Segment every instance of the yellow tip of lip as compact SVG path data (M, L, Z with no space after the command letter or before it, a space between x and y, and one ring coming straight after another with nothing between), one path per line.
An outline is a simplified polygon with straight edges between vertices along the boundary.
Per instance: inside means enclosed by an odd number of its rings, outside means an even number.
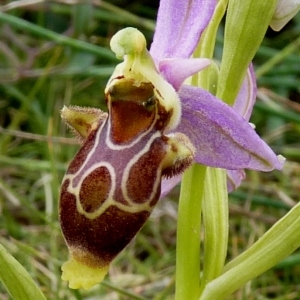
M78 289L82 288L87 290L99 283L103 280L108 271L109 267L110 266L106 266L102 268L92 268L78 262L72 258L63 264L61 268L63 272L61 279L69 282L69 287L72 289Z

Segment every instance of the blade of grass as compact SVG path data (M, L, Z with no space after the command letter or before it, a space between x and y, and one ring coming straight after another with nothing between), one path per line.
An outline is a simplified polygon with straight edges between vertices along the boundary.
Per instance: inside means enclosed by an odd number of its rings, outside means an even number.
M271 106L264 103L260 101L257 101L255 104L255 109L268 114L268 115L272 115L280 117L285 120L288 121L294 122L300 124L300 115L292 111L288 111L279 106L276 106L276 107L273 105Z
M54 32L34 24L24 20L11 15L0 12L0 22L9 24L14 27L31 33L43 38L51 40L61 45L68 46L78 50L85 51L89 52L106 59L112 62L116 62L117 60L115 56L109 49L91 44L83 41L74 39Z
M26 158L19 158L0 155L0 162L3 166L4 164L9 165L11 165L17 167L22 167L27 170L30 171L47 171L51 170L51 163L48 161L42 160L38 160ZM67 167L65 164L57 164L57 169L61 171L65 171Z
M258 78L267 73L274 68L274 66L283 60L289 55L295 51L299 49L300 45L300 37L299 37L293 41L293 42L289 44L283 49L275 55L273 56L265 63L256 70L256 74L257 78Z
M127 291L121 288L119 288L112 284L107 281L102 281L101 285L105 286L117 292L121 295L123 295L129 297L129 299L136 300L146 300L145 298L134 294Z

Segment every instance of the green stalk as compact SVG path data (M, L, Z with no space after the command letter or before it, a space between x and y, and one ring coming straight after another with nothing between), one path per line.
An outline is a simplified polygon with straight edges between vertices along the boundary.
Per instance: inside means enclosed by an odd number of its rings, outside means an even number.
M182 180L178 212L177 235L176 264L176 291L175 300L191 300L198 299L200 294L200 236L201 214L201 206L204 189L206 166L195 164L185 172Z
M217 277L222 273L227 252L228 236L228 198L226 182L226 171L223 169L212 168L208 167L206 173L206 177L203 201L203 223L205 231L204 242L204 246L203 269L201 281L201 292L208 283Z
M276 264L300 247L300 202L286 215L280 220L254 244L247 250L225 266L225 273L221 276L209 283L206 287L200 299L201 300L224 299L250 280L258 276Z
M220 274L223 268L227 247L228 228L227 223L228 213L227 202L226 179L224 171L218 169L210 168L198 165L195 165L183 175L179 205L177 233L176 288L176 300L194 299L198 299L202 290L208 282ZM208 27L205 31L197 48L194 53L194 57L204 57L212 59L214 50L217 31L220 22L225 12L228 0L223 0L218 3L213 17ZM192 77L192 84L201 87L214 93L217 83L218 69L213 62L210 67L198 74ZM205 245L203 277L200 284L200 252L201 212L202 198L205 204L205 211L203 212L205 233ZM216 261L214 255L219 256ZM214 215L216 208L218 212Z
M204 190L203 205L203 226L205 234L204 239L204 243L203 266L200 291L201 293L207 284L221 274L224 264L227 251L228 233L228 199L226 183L226 174L225 170L213 168L207 168ZM201 39L200 45L197 50L200 57L213 58L214 51L217 32L221 21L227 8L228 0L220 0L217 5L213 16ZM198 85L206 89L215 95L218 82L218 68L214 62L210 66L198 74Z

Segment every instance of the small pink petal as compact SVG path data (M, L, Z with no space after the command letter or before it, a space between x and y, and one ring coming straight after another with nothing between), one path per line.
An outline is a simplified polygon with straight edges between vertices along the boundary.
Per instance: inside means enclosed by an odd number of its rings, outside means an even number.
M180 87L187 78L197 73L205 68L210 65L211 61L210 59L200 58L190 59L165 59L160 61L158 65L159 71L169 83L173 86L175 90L179 90Z

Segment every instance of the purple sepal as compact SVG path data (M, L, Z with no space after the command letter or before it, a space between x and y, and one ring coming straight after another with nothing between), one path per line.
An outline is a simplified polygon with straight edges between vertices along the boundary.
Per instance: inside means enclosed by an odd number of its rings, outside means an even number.
M227 105L208 92L199 88L183 85L179 91L179 95L182 102L182 116L180 124L175 130L186 134L194 145L197 151L195 161L205 165L233 170L246 168L264 171L270 171L274 169L281 169L284 161L280 161L275 154L270 148L256 133L249 123L240 115Z
M156 28L152 44L150 49L150 53L157 63L161 60L167 58L189 58L197 45L201 34L207 26L213 14L216 4L215 0L164 0L160 2L157 19Z

